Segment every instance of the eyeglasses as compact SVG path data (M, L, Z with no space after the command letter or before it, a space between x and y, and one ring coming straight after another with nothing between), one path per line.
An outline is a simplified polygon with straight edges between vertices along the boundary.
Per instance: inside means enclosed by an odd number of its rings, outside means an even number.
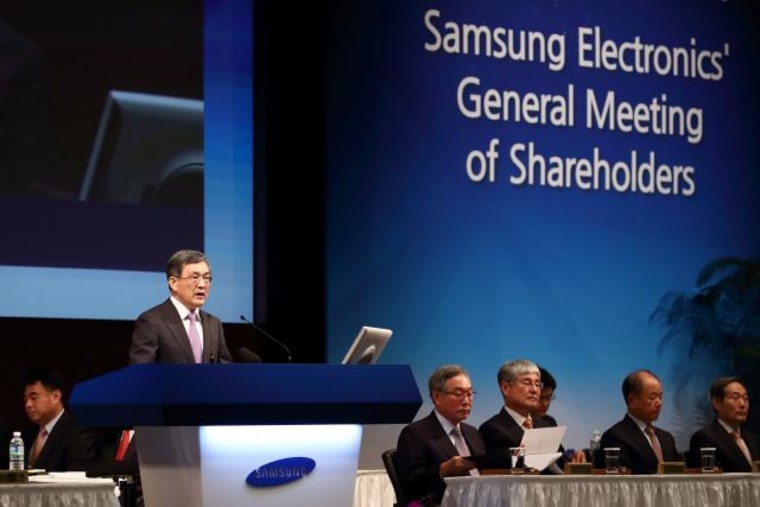
M749 397L747 394L741 395L737 393L731 393L726 396L727 399L734 401L743 400L741 401L747 402L749 401Z
M181 280L189 280L193 285L198 285L202 279L206 284L211 284L213 280L212 276L208 275L203 276L197 274L187 277L174 277Z
M532 387L539 388L537 389L542 389L543 387L543 383L539 381L534 382L529 379L525 378L527 379L524 379L512 381L512 383L516 383L521 385L529 389Z
M473 399L477 396L477 392L473 391L453 391L439 390L439 392L453 396L460 400L464 400L466 398Z
M541 395L543 396L539 396L539 401L544 402L553 401L557 398L556 397L555 395Z

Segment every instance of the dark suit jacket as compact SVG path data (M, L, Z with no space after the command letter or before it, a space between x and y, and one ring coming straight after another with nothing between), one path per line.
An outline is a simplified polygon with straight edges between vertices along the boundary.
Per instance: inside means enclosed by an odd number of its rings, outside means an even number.
M194 363L194 358L185 327L172 301L168 299L162 303L142 313L136 321L132 336L132 341L129 352L129 364L142 363ZM228 350L225 340L221 321L212 315L201 310L200 315L203 331L203 363L231 363L232 359Z
M620 464L630 469L633 474L656 474L658 465L658 461L647 436L642 432L635 421L627 413L624 418L603 433L601 441L601 448L610 447L617 447L621 448L620 457ZM661 446L664 461L682 461L682 457L678 453L673 435L665 430L655 427L655 432ZM597 455L595 459L595 466L600 469L604 466Z
M548 426L554 427L558 427L558 423L554 417L548 414L539 418L543 419L546 422Z
M479 427L479 431L486 445L487 451L490 454L509 455L509 448L520 446L524 432L524 428L517 423L503 407L498 413L486 421ZM548 427L551 425L547 421L541 418L533 418L533 428Z
M92 464L95 454L95 448L93 435L88 429L78 423L72 414L66 409L49 434L43 447L34 463L29 463L29 455L40 427L35 426L29 431L24 433L26 462L30 468L43 469L49 471L85 471Z
M486 445L488 454L502 456L509 455L509 448L520 446L524 432L524 428L518 424L503 407L498 413L486 421L479 427L479 431ZM532 419L534 428L539 428L557 426L556 420L540 417L533 417ZM561 457L557 464L561 470L564 465L564 461ZM563 446L559 447L558 452L564 452ZM546 471L547 474L551 472Z
M690 441L689 460L689 467L701 467L700 447L716 447L716 464L721 467L724 472L752 472L750 463L746 459L731 435L720 424L716 418L712 423L700 429L693 434ZM753 460L760 460L760 442L755 434L742 429L741 434L749 450Z
M406 498L410 500L428 497L439 504L445 490L445 483L439 474L439 468L441 463L459 454L455 447L439 422L434 412L427 416L404 427L399 436L396 457L396 467ZM472 455L483 455L487 450L476 428L464 423L460 423L462 434Z
M94 462L86 471L88 476L92 477L113 476L139 476L139 466L136 448L136 439L134 435L126 450L123 460L116 462L116 456L121 438L122 430L109 428L102 430L100 437L96 442L96 456Z

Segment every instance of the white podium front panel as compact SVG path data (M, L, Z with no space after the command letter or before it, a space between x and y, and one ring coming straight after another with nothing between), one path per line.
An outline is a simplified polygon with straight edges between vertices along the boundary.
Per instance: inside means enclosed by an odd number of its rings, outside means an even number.
M253 505L265 505L274 507L303 506L305 502L313 506L351 506L354 496L354 489L362 431L360 425L279 425L272 426L142 427L138 428L137 437L144 494L148 505L168 505L246 507ZM303 466L304 462L313 463L313 469Z

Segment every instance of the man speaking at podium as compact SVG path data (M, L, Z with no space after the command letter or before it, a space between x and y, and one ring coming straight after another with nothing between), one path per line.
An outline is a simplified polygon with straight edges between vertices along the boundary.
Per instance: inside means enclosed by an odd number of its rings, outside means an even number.
M209 295L212 281L212 276L207 256L201 252L193 250L180 250L172 255L167 263L166 274L170 297L162 303L142 313L137 319L133 332L129 355L130 364L145 363L231 363L232 359L226 344L221 321L214 316L201 310Z

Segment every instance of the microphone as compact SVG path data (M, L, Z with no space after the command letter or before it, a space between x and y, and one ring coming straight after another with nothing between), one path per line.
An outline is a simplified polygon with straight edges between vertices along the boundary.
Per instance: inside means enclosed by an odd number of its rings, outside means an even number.
M261 357L247 348L241 347L237 349L235 356L238 363L261 363L262 361Z
M290 349L285 345L281 342L268 333L259 326L253 322L247 319L244 315L240 315L240 319L252 327L257 331L263 335L268 339L276 344L280 347L286 352L287 358L288 363L292 362Z

